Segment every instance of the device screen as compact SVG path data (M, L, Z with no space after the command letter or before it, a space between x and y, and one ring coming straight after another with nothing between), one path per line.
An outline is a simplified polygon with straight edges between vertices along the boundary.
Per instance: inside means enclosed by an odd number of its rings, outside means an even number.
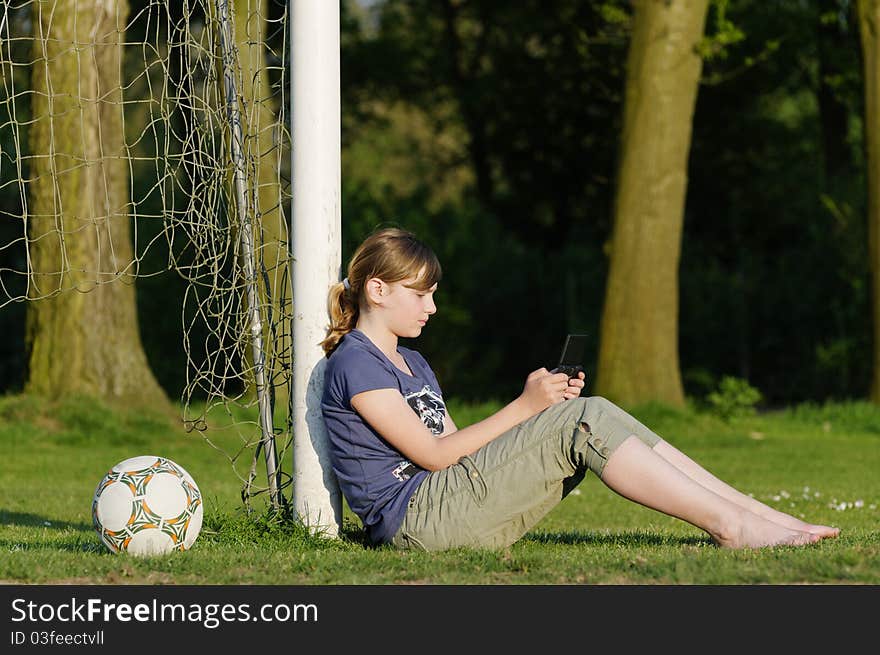
M586 335L582 334L569 334L566 338L559 363L560 366L567 365L582 365L586 341Z

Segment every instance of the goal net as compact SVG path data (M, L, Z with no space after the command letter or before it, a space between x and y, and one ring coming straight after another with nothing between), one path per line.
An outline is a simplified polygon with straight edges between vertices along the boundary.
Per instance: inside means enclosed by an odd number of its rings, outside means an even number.
M6 0L0 12L0 309L18 303L50 302L67 294L88 293L105 284L174 289L164 311L179 313L185 374L181 396L184 425L226 456L240 481L245 505L262 493L277 506L290 482L279 466L292 447L288 405L291 351L287 221L290 203L290 136L287 117L287 7L281 0Z

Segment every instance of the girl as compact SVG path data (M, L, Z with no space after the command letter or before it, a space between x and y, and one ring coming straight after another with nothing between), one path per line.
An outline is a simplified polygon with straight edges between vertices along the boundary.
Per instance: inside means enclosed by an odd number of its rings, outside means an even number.
M518 540L579 483L590 469L615 493L703 529L719 547L735 548L809 544L840 533L836 528L808 523L769 507L725 484L621 409L602 397L581 398L585 374L573 378L541 368L528 374L521 394L498 412L473 425L458 428L444 405L442 390L428 362L417 351L397 345L399 337L416 338L437 309L433 299L442 270L434 253L407 231L393 228L376 231L358 247L349 265L346 278L329 291L330 326L322 346L328 358L321 406L331 445L331 462L348 505L359 517L373 543L434 551L457 546L504 547Z

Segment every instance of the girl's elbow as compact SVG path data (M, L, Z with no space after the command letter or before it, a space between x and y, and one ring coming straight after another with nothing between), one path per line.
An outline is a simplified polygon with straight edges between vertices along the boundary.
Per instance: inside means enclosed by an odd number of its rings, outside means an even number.
M446 469L458 462L463 454L460 448L455 447L455 444L440 439L432 438L427 447L411 454L411 461L424 469L432 472Z
M418 464L423 468L431 472L443 470L455 463L457 459L453 461L448 457L438 453L438 455L425 458L426 459Z

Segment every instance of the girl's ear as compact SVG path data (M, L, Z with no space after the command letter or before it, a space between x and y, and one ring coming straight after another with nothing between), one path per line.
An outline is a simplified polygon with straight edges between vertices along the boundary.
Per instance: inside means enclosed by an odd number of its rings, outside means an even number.
M374 303L379 304L384 296L387 292L384 282L378 278L371 278L365 283L364 287L367 297Z

